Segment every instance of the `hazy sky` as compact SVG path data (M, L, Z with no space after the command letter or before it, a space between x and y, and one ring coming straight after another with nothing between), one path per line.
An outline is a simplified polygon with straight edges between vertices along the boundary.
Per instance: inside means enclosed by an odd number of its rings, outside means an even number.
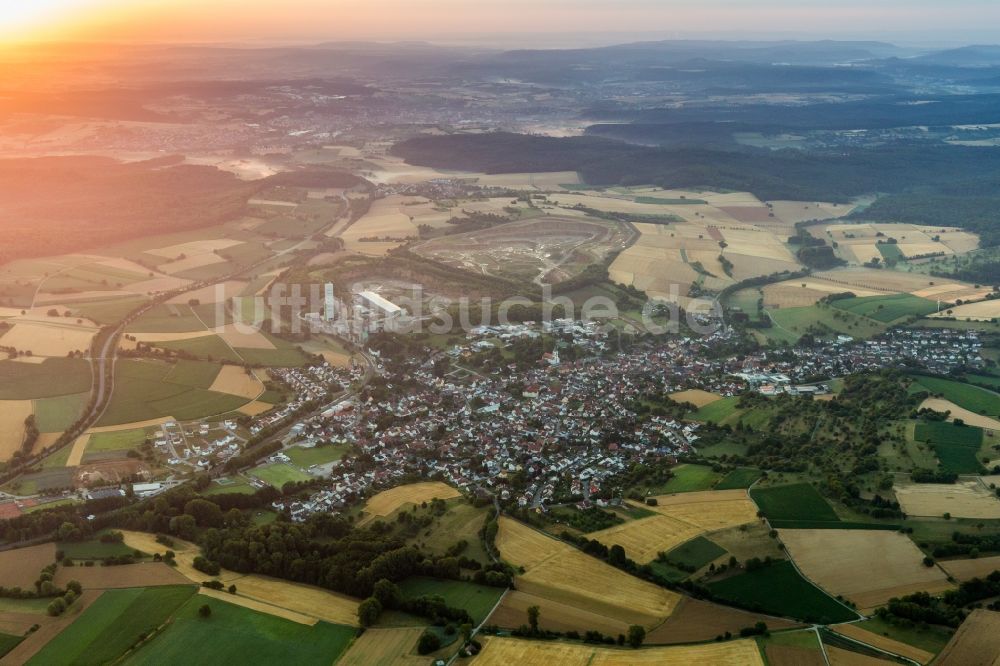
M504 35L522 35L521 41L545 45L538 35L550 33L564 36L552 44L561 46L578 37L585 41L613 41L619 36L658 38L711 36L726 37L873 38L951 42L1000 42L1000 2L993 0L681 0L0 0L0 34L5 40L70 38L99 40L208 42L221 41L318 41L330 39L409 39L474 42L478 39L501 42Z

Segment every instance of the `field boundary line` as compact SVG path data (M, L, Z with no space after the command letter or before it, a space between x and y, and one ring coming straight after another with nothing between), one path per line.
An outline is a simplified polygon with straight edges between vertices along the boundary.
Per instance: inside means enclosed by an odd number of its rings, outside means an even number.
M919 662L908 657L903 656L867 643L858 639L836 632L835 632L839 638L843 638L857 644L879 652L905 661L916 666L922 666L921 662ZM863 620L855 620L850 622L840 623L838 624L854 624ZM839 625L830 625L834 627ZM821 646L823 643L821 639Z

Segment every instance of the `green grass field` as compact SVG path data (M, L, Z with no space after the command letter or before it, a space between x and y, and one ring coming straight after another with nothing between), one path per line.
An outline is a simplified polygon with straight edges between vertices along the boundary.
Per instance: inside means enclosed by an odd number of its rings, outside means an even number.
M201 359L226 360L236 363L241 363L243 359L219 336L214 334L201 337L184 340L150 343L160 348L186 352Z
M942 627L931 626L915 627L904 627L887 622L877 617L873 617L856 624L860 628L905 643L926 651L936 654L944 648L951 636L952 632Z
M255 468L249 472L251 475L264 481L279 490L288 482L298 482L310 480L314 478L285 463L277 463Z
M276 349L259 349L237 348L236 350L247 363L275 367L299 367L305 364L308 359L302 352L297 349L295 344L266 333L263 334L273 343Z
M960 426L945 422L918 422L914 429L914 439L931 445L940 463L942 469L960 474L974 474L981 473L983 469L977 455L983 441L983 429L972 426Z
M870 318L883 323L889 323L910 316L923 316L937 311L937 304L933 301L908 294L896 294L892 295L848 298L836 300L832 304L835 308Z
M201 361L179 360L167 374L165 379L170 382L203 389L209 389L222 368L218 364Z
M106 591L70 625L32 657L27 663L42 666L70 665L85 666L113 663L118 659L145 634L160 626L197 591L194 586L164 586L152 588L134 588Z
M229 478L227 483L220 483L214 482L201 494L208 495L215 495L231 493L248 494L253 494L257 489L241 478Z
M131 333L164 333L189 332L206 330L206 326L187 305L176 305L160 304L154 306L135 321L130 324L126 330Z
M977 413L996 417L1000 416L1000 394L984 389L960 382L936 377L922 376L913 376L917 384L933 394L937 394L961 407Z
M717 490L723 490L749 488L761 475L760 470L749 468L737 468L726 474L713 488Z
M465 609L473 618L477 624L483 621L502 595L503 589L459 581L449 580L439 580L421 577L414 577L404 581L399 585L404 597L411 598L434 595L442 597L449 606Z
M145 429L136 429L93 434L87 446L87 452L96 452L126 450L136 448L144 442L146 438Z
M113 556L130 555L134 553L134 549L120 542L104 543L99 540L99 533L93 538L85 541L75 542L57 542L57 548L75 560L100 559Z
M727 551L704 537L699 536L671 550L667 555L669 562L699 569L727 553Z
M326 666L335 662L350 644L356 633L354 628L320 622L312 626L301 624L201 595L194 595L174 613L167 628L125 660L124 664L137 665L182 664L212 666L226 663L247 664L286 664ZM206 603L211 609L210 617L202 619L197 610Z
M905 256L897 244L893 243L877 243L876 246L884 259L891 260L895 260L898 262L907 260Z
M673 477L653 492L658 493L676 493L698 491L711 489L717 481L721 478L721 474L713 471L710 467L702 465L683 464L672 468Z
M2 657L13 649L23 640L23 636L18 636L0 633L0 657Z
M702 407L688 415L688 418L699 421L723 424L740 411L737 406L739 402L739 396L733 396L720 399Z
M779 342L793 343L811 329L817 329L828 334L845 334L862 340L884 332L886 326L880 322L869 318L827 306L814 305L801 307L770 309L766 310L773 323L773 327L754 331L767 339Z
M800 520L836 522L840 519L823 497L808 482L788 485L751 489L751 497L769 520Z
M64 431L78 419L90 398L90 393L80 393L63 396L38 399L34 400L34 411L39 432L59 432Z
M351 447L347 445L328 445L326 446L317 446L310 448L305 448L297 446L288 448L283 451L293 462L300 467L307 468L315 464L324 464L341 459L345 454L351 450Z
M782 561L752 572L743 573L708 585L716 598L749 609L823 624L848 621L858 618L856 614L833 599L803 578L790 561Z
M178 363L179 370L170 364L156 361L126 359L118 362L116 368L114 393L106 411L97 424L103 426L142 421L170 416L180 420L190 420L233 411L246 404L247 400L236 396L209 391L203 388L210 366L218 373L218 365L190 362L182 366ZM202 386L178 383L174 379L175 375L179 380L196 382Z
M4 360L0 362L0 400L19 400L56 397L89 392L91 385L91 370L89 362L83 359L57 358L50 358L39 364Z
M16 599L0 597L0 612L15 612L24 613L45 614L48 606L51 600L47 598L33 599Z
M128 314L147 301L144 297L131 297L126 297L88 302L75 302L72 309L77 315L91 320L99 324L106 325L118 323Z

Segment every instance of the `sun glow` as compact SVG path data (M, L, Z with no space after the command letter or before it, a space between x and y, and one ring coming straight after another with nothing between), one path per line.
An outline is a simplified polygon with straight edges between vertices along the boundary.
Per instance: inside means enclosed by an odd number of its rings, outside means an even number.
M79 10L104 4L99 0L0 0L0 36L10 39L30 38L34 31L61 24L73 19L79 14Z

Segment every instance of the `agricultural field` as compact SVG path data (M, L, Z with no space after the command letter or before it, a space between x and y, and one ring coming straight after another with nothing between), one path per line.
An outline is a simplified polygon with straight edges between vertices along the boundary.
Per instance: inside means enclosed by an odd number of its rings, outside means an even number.
M949 412L948 421L953 421L956 419L960 419L967 425L994 431L1000 432L1000 420L981 415L964 408L960 407L951 401L940 398L928 398L920 404L919 409L929 409L940 412ZM983 378L977 378L978 381Z
M190 420L233 411L248 403L248 399L209 390L219 371L220 365L203 362L181 361L173 365L158 361L125 359L118 362L115 367L115 388L111 401L97 425L107 426L140 422L166 417L182 420Z
M55 556L56 547L54 543L47 543L14 550L0 551L0 587L19 587L26 589L32 586L35 580L37 580L42 568L56 561Z
M91 386L92 376L90 364L84 359L52 358L39 363L31 363L8 360L0 361L0 400L18 400L48 398L88 392Z
M424 630L422 627L414 627L382 628L376 627L367 629L361 636L354 640L350 647L337 662L339 666L381 666L411 664L422 666L427 663L428 657L417 656L415 648L418 640Z
M937 395L963 408L979 414L995 417L1000 417L1000 394L961 382L941 378L920 375L913 377L914 383L910 390L925 390L933 395Z
M618 619L594 613L569 605L517 590L507 592L497 610L489 617L488 624L514 629L527 623L527 609L532 606L538 606L540 610L539 619L539 626L545 630L558 631L577 631L581 633L590 630L596 630L608 635L615 635L628 632L628 623Z
M935 663L941 666L988 666L995 663L995 656L1000 653L1000 613L982 609L976 609L967 617L951 640L942 651Z
M853 602L864 612L884 604L891 598L900 597L920 591L938 593L953 587L940 569L923 565L923 554L907 536L899 532L884 530L787 529L779 531L779 537L799 569L808 579L834 596L840 596Z
M466 610L473 617L475 626L485 620L502 596L504 589L460 581L414 577L401 582L399 586L404 598L416 598L422 596L439 596L445 599L448 606Z
M754 626L758 622L765 622L771 632L801 626L794 622L776 617L757 614L689 597L684 597L677 609L665 622L647 635L646 644L668 644L710 641L728 632L738 636L741 629Z
M799 483L790 485L755 488L750 491L750 496L774 527L795 527L794 523L802 521L813 522L839 522L839 518L828 503L809 483Z
M914 660L921 664L928 664L943 645L930 646L933 652L921 648L882 634L874 632L874 625L869 624L880 620L870 620L865 622L839 625L832 629L837 633L858 640L876 647ZM935 632L931 631L922 632L914 631L922 636L927 635L933 636Z
M960 480L953 484L927 484L903 482L897 481L893 489L902 510L909 516L942 517L946 512L955 518L1000 519L1000 500L987 488L977 480Z
M671 470L673 477L657 490L658 493L667 494L707 490L712 488L721 478L721 474L715 472L709 467L701 465L683 464L675 467Z
M283 663L327 665L334 662L348 648L356 632L354 628L322 622L303 624L227 602L224 594L218 597L199 594L191 597L171 615L169 626L126 658L125 664L199 663L207 664L230 663ZM199 607L208 604L212 614L207 618L199 617Z
M921 317L937 311L937 306L934 301L907 294L893 294L895 295L859 297L839 299L832 302L833 307L861 316L867 317L886 324L894 322L907 317Z
M627 556L641 564L650 562L657 558L659 552L667 552L697 536L713 531L756 521L756 509L743 490L691 492L677 495L655 497L658 506L644 507L658 515L627 522L587 535L609 547L616 544L624 548Z
M832 244L837 243L837 255L851 264L862 264L876 257L898 261L930 255L949 255L968 252L977 248L980 241L976 234L951 227L934 227L903 223L880 224L870 223L848 223L811 226L809 230L814 237L821 238Z
M992 321L1000 317L1000 300L994 299L980 301L951 306L937 314L931 315L931 317L952 318L960 321L981 322L985 322Z
M422 256L478 274L512 278L550 284L561 282L578 274L589 265L603 261L610 252L620 250L627 246L634 232L624 225L609 221L577 216L545 216L499 224L485 229L435 238L415 245L412 250Z
M965 581L976 577L984 578L996 570L1000 570L1000 556L982 556L974 558L949 560L943 560L939 562L940 566L950 575L958 581Z
M960 474L975 474L981 472L983 468L977 455L982 445L984 433L981 428L969 425L957 425L946 422L919 422L915 424L913 437L915 441L927 443L933 448L943 470Z
M817 336L848 335L854 338L865 339L882 333L886 330L886 325L872 319L851 313L823 304L810 305L810 306L775 309L766 309L765 313L772 323L772 327L753 331L755 335L760 341L794 344L806 333L812 333Z
M28 663L48 666L59 664L103 664L116 661L135 643L140 634L147 633L160 626L179 608L195 594L196 589L193 585L107 590L69 626L43 647Z
M790 561L781 561L750 572L741 573L708 585L716 599L759 612L790 617L810 622L825 624L855 620L857 615L806 580L797 571Z
M0 402L0 461L7 461L20 450L25 437L26 428L25 423L27 418L33 414L33 403L29 400L6 400Z
M640 649L597 647L576 643L534 641L502 637L488 637L482 651L472 662L476 666L508 666L512 664L558 664L568 666L624 666L631 665L686 666L690 664L712 664L718 666L765 666L755 641L747 639L715 644L669 647L649 647Z
M517 577L517 589L521 591L625 622L640 624L650 628L658 624L673 611L680 598L677 594L638 579L520 523L502 517L496 543L504 560L516 566L523 567L524 573Z
M736 396L723 398L701 407L696 411L687 416L693 420L722 424L726 424L734 416L738 417L740 411L738 407L740 398Z
M413 504L417 505L435 499L449 499L461 496L458 490L441 482L420 482L396 487L376 494L367 501L364 508L364 515L359 524L364 524L376 518L385 518L404 505Z
M667 558L669 562L689 567L693 570L698 570L728 553L726 550L706 538L699 536L667 552Z
M745 488L749 488L761 475L760 470L748 468L737 468L727 473L714 487L715 490L725 490Z

